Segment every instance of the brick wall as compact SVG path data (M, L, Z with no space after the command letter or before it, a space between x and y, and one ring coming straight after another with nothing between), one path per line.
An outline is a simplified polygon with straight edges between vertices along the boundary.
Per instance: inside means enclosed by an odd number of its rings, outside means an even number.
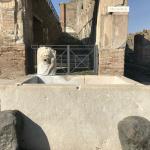
M64 32L68 32L68 29L73 30L75 33L76 29L77 13L77 3L76 1L72 1L68 3L60 3L60 18L61 26Z
M22 33L23 33L21 26L23 26L23 22L21 18L22 18L21 13L19 15L19 13L22 9L22 7L20 7L20 3L18 3L14 0L10 0L5 2L0 2L0 78L16 78L16 76L21 76L26 74L26 53L25 46L23 42L23 37ZM19 40L21 44L18 43ZM19 8L19 12L18 10Z
M0 46L0 77L3 78L16 78L16 75L19 76L25 75L26 74L25 55L25 46L21 44L17 44L19 45L5 46Z
M15 4L14 0L10 0L12 1L6 2L8 3L0 2L0 45L9 43L14 43L15 41L15 24L14 15L15 11L14 7L15 9Z
M57 44L57 41L61 32L61 28L59 22L56 18L56 17L51 8L49 5L47 0L16 0L8 0L6 1L0 1L0 57L0 69L1 77L8 77L22 75L28 73L34 73L34 66L36 58L35 52L31 49L31 45L33 44L37 44L41 45L46 44L50 45L51 44ZM34 24L37 20L38 24Z
M99 56L100 54L100 58L99 62L100 62L99 66L100 70L99 69L100 73L100 74L109 75L124 75L124 58L125 52L124 54L124 49L103 49L102 51L101 49Z
M107 9L108 6L120 6L125 5L125 7L128 3L128 0L100 0L99 3L95 0L79 0L81 1L77 1L76 6L74 6L74 10L76 10L76 17L74 17L74 14L68 13L70 9L66 10L66 25L70 26L72 22L74 24L74 28L80 39L86 43L87 44L95 43L98 45L99 53L99 69L98 73L100 74L115 75L123 75L124 73L124 56L127 38L128 28L128 13L112 13L108 14ZM72 2L66 4L66 7L71 5L71 4L75 2L76 1L70 1Z
M107 9L108 6L116 6L123 5L121 4L127 5L127 0L101 0L100 2L98 14L98 22L100 22L98 26L97 27L97 39L96 43L98 44L99 50L99 74L116 75L124 75L124 69L125 53L125 49L127 40L128 26L128 13L112 13L108 14Z
M62 28L67 29L63 31L65 31L68 32L72 30L73 31L78 35L79 39L84 41L86 44L90 42L88 41L91 37L93 23L94 13L95 4L95 0L85 0L77 1L73 0L73 1L63 4L65 3L60 4L60 10L61 10L60 14L61 18L60 17ZM96 25L96 22L95 23Z

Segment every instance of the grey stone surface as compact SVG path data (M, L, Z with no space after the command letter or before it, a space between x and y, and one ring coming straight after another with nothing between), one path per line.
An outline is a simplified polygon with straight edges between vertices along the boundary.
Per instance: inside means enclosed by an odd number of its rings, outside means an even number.
M21 150L20 141L21 143L21 134L23 127L23 119L20 112L16 111L2 111L4 112L0 112L0 150Z
M124 118L128 116L142 116L150 120L150 87L141 85L131 84L132 85L127 84L113 85L115 84L90 85L97 81L93 81L85 85L75 86L77 85L49 85L41 84L43 85L36 84L22 85L18 86L12 85L0 85L1 110L11 110L15 109L19 110L24 114L30 118L35 124L31 125L28 121L25 124L24 138L25 144L24 148L28 150L94 150L98 149L103 150L121 150L121 146L120 141L118 135L118 130L117 126L120 121ZM41 136L42 132L38 126L42 129L45 135ZM49 143L49 147L45 147L45 143Z
M146 119L142 117L134 116L133 116L125 118L123 121L121 121L118 126L119 133L119 137L121 142L122 148L124 150L149 150L150 148L150 122Z

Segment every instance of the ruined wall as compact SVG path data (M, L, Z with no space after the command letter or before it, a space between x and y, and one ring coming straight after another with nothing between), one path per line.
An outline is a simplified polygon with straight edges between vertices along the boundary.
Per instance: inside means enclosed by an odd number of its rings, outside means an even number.
M127 39L128 27L128 13L108 13L107 10L108 6L126 6L128 2L123 0L79 0L74 1L78 5L74 7L74 10L76 10L76 18L75 16L74 18L75 14L66 18L65 26L69 25L70 22L74 24L74 28L80 40L84 41L85 44L95 44L95 42L98 46L99 52L99 74L120 75L124 75L124 62L125 48ZM69 10L65 10L66 14L69 15ZM72 3L72 2L66 4L66 7ZM66 19L71 18L69 21Z
M93 28L94 20L94 10L96 2L95 0L83 0L78 2L77 17L77 28L76 30L80 39L84 40L87 43L89 43L93 40L90 38L94 38L95 37L91 37L92 32L94 27ZM96 22L95 23L96 25Z
M64 4L65 3L60 4L61 14L61 20L62 28L63 28L65 32L71 33L75 32L78 36L79 39L84 41L86 43L90 43L91 34L93 26L94 11L95 5L95 0L73 0L69 2Z
M76 32L76 28L75 23L76 25L77 10L77 1L72 1L68 3L61 3L60 6L60 10L61 12L60 17L61 15L60 20L62 28L63 31L66 32Z
M4 50L6 51L5 56L5 58L2 54L0 57L1 62L1 66L0 71L2 75L4 71L5 72L5 76L10 76L10 72L14 70L14 75L18 76L24 72L24 74L33 72L34 71L33 67L34 67L36 57L36 53L31 50L31 45L34 44L53 44L57 43L57 39L59 35L61 32L61 28L59 24L59 21L57 20L55 15L52 10L52 5L51 7L47 0L40 1L42 0L10 0L4 1L6 0L1 0L0 3L0 44L1 50L0 48L0 53L4 54ZM18 67L14 65L14 58L16 55L17 52L17 57L15 58L15 62L16 62L23 67ZM22 53L18 53L18 49L22 49ZM21 63L23 62L19 60L24 58L25 63ZM20 44L25 46L20 47ZM7 57L7 53L9 53L8 55ZM5 60L9 60L8 62ZM22 54L23 51L23 56Z
M136 63L140 65L150 66L150 30L146 30L144 31L136 34L134 40L134 47L136 58Z
M131 34L128 34L127 40L126 51L129 52L133 52L134 50L134 40L135 34L133 33L129 33Z
M23 13L24 9L22 1L15 0L11 0L3 1L5 0L1 1L0 2L0 77L3 78L13 78L16 76L25 75L26 71L26 63L25 57L26 55L25 46L23 42Z
M0 46L0 78L4 78L9 79L16 78L16 76L22 76L26 74L26 67L25 50L25 46L22 44L16 44L18 45L14 45Z
M56 44L57 42L57 40L61 32L61 28L59 22L56 17L54 13L51 8L51 7L53 7L48 4L48 0L42 0L44 1L38 0L28 0L26 4L25 24L25 31L24 31L26 36L25 38L25 42L29 43L29 41L26 41L30 39L30 42L30 43L35 44ZM39 31L40 30L42 31Z
M116 13L108 14L107 10L108 6L112 6L127 5L127 0L126 1L120 0L101 0L100 2L98 14L97 35L97 37L96 42L99 48L100 53L99 54L99 74L123 75L124 73L124 55L127 37L128 29L128 13Z
M149 76L150 70L150 30L145 30L141 32L133 33L129 34L128 37L126 49L125 54L125 76L127 76L127 77L143 83L146 84L150 82Z
M99 54L100 56L99 66L100 68L99 67L100 74L109 75L124 75L124 58L125 56L124 49L115 49L111 48L113 49L101 49Z
M52 6L49 5L47 0L42 0L44 1L38 0L27 0L26 7L26 12L24 22L24 30L25 42L27 49L27 54L28 60L27 64L28 72L31 73L35 73L36 71L36 51L30 48L32 44L37 45L54 45L58 43L58 39L61 33L61 27L59 21L56 17L55 14L56 16L55 12L52 11Z
M4 45L13 44L17 42L17 40L21 39L22 35L21 37L21 23L20 23L22 20L21 21L21 16L18 16L20 4L16 3L18 2L14 0L10 0L6 1L1 1L0 4L0 21L1 19L0 24L0 45ZM19 20L19 24L18 21L18 19Z
M143 30L145 31L129 34L128 37L126 51L126 55L130 56L134 64L142 65L147 66L149 66L150 64L150 30ZM130 61L127 57L127 62L131 62ZM131 57L132 55L136 58Z

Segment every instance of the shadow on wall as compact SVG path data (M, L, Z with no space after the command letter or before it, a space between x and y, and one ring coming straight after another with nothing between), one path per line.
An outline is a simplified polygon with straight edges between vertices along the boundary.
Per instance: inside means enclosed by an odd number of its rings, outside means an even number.
M91 44L95 44L96 42L96 35L97 23L98 11L100 0L96 0L95 3L93 15L92 28L91 32L90 37L89 36L90 42Z
M23 133L23 141L22 145L23 149L21 150L51 150L50 147L48 140L44 132L40 126L33 122L33 121L23 114L22 113L24 120L24 129L22 135Z
M133 46L130 45L130 43L127 43L125 54L125 76L132 79L142 83L146 85L149 85L150 83L150 40L145 38L146 37L142 34L140 33L132 36L134 36L133 40L134 38ZM131 48L132 46L133 48L133 49Z
M99 0L96 0L93 13L92 17L93 16L92 20L91 31L89 36L80 40L78 37L78 34L80 33L69 33L63 32L60 38L59 39L58 45L95 45L96 39L96 34L97 20L98 12L99 4Z
M63 32L59 38L57 44L55 45L83 45L83 42L80 40L79 39L77 35L72 35L68 33L64 32Z

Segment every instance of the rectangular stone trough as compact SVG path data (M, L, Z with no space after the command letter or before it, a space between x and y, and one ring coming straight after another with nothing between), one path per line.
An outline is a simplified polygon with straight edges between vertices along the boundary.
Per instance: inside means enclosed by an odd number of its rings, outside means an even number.
M124 77L114 76L96 76L92 75L94 76L33 76L27 79L20 84L39 84L56 85L125 85L134 84L138 84L138 83Z
M29 77L18 84L0 84L0 97L1 111L6 110L18 110L25 114L29 119L25 120L23 139L23 149L34 150L121 150L121 145L119 139L117 126L120 121L126 117L131 116L141 116L150 120L150 87L141 85L134 82L123 77L101 76L69 76L39 77L35 76L33 77Z

